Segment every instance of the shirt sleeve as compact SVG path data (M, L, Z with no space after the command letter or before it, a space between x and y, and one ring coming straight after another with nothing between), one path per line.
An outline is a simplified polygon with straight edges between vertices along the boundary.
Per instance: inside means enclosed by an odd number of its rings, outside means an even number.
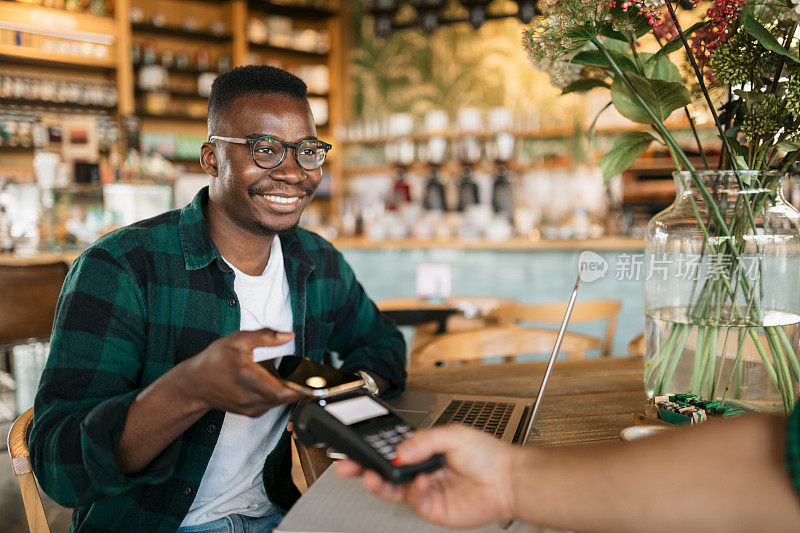
M369 298L341 253L337 252L338 267L341 286L336 298L335 325L328 347L339 353L343 361L342 369L359 369L372 371L387 380L392 386L388 393L395 394L404 391L406 378L405 361L406 346L402 335L395 325L383 315Z
M168 447L141 473L129 477L119 470L113 451L121 435L130 405L141 390L138 382L145 348L145 308L143 292L137 280L106 250L95 247L89 249L75 262L66 279L57 306L48 359L40 381L34 404L34 421L29 440L33 469L43 490L58 503L67 507L81 507L103 498L121 493L139 485L163 481L171 475L179 449L177 440Z
M795 487L798 492L798 499L800 499L800 404L798 404L793 411L790 416L787 423L786 446L786 466Z

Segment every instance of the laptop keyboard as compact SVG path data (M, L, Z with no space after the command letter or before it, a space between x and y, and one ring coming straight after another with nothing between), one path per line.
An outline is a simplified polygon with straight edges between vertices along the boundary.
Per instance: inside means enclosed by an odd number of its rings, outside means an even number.
M514 408L514 404L486 401L460 400L452 400L433 425L442 425L450 423L458 423L472 427L498 437L502 436Z

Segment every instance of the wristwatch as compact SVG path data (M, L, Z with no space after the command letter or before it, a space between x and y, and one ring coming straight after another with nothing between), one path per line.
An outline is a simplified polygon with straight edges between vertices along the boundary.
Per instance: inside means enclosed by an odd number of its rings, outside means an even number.
M367 372L363 370L358 370L356 373L361 377L364 382L364 388L371 394L377 396L379 393L379 388L377 384L371 375Z

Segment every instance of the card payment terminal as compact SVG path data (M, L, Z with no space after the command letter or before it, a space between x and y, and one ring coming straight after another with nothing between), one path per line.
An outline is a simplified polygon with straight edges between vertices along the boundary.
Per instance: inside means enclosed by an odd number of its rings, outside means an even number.
M393 465L396 446L411 434L414 428L392 411L389 405L365 391L359 391L338 396L312 400L299 406L294 415L294 425L300 442L307 446L324 443L345 454L365 468L376 471L386 480L397 484L411 481L418 473L434 471L444 465L444 456L436 455L423 462L409 465Z

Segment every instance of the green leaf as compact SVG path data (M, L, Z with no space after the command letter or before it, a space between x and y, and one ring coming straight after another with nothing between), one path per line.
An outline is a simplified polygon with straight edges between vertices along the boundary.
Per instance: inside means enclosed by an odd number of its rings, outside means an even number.
M800 149L800 140L795 140L791 141L787 140L782 142L777 145L777 149L786 152L792 152Z
M629 54L630 50L629 43L612 37L608 37L603 40L603 44L607 50L616 52L622 54Z
M610 101L600 109L591 124L585 135L587 140L592 141L594 137L595 133L595 129L598 121L603 112L612 106L612 102Z
M574 92L585 92L598 87L610 88L610 85L604 81L599 79L590 78L588 79L581 79L571 83L562 89L562 95Z
M630 167L649 147L655 139L650 133L644 132L627 132L618 137L610 151L599 159L599 165L603 173L604 180L608 181Z
M581 52L574 56L572 62L590 66L594 66L602 68L611 69L610 64L603 54L598 50L587 50ZM620 53L613 50L608 50L609 54L621 69L636 72L636 68L632 56Z
M570 45L564 50L568 53L580 51L593 38L597 36L597 30L590 24L588 23L582 26L572 28L565 32L565 36L570 39Z
M733 154L732 158L735 162L735 165L734 165L736 169L747 169L748 165L746 159L742 156L737 154Z
M674 111L690 103L691 99L689 93L681 83L666 81L658 79L648 79L628 73L627 77L630 81L635 91L644 101L647 106L662 122ZM648 115L643 106L639 103L625 83L616 76L611 87L612 102L618 111L627 118L635 122L645 124L653 124L654 122Z
M678 68L670 61L668 57L663 56L655 61L647 60L644 67L645 75L649 78L654 79L658 79L671 82L682 82Z
M766 49L783 56L791 60L796 63L800 64L800 60L789 53L765 27L751 15L745 16L743 27L747 33L756 38Z

